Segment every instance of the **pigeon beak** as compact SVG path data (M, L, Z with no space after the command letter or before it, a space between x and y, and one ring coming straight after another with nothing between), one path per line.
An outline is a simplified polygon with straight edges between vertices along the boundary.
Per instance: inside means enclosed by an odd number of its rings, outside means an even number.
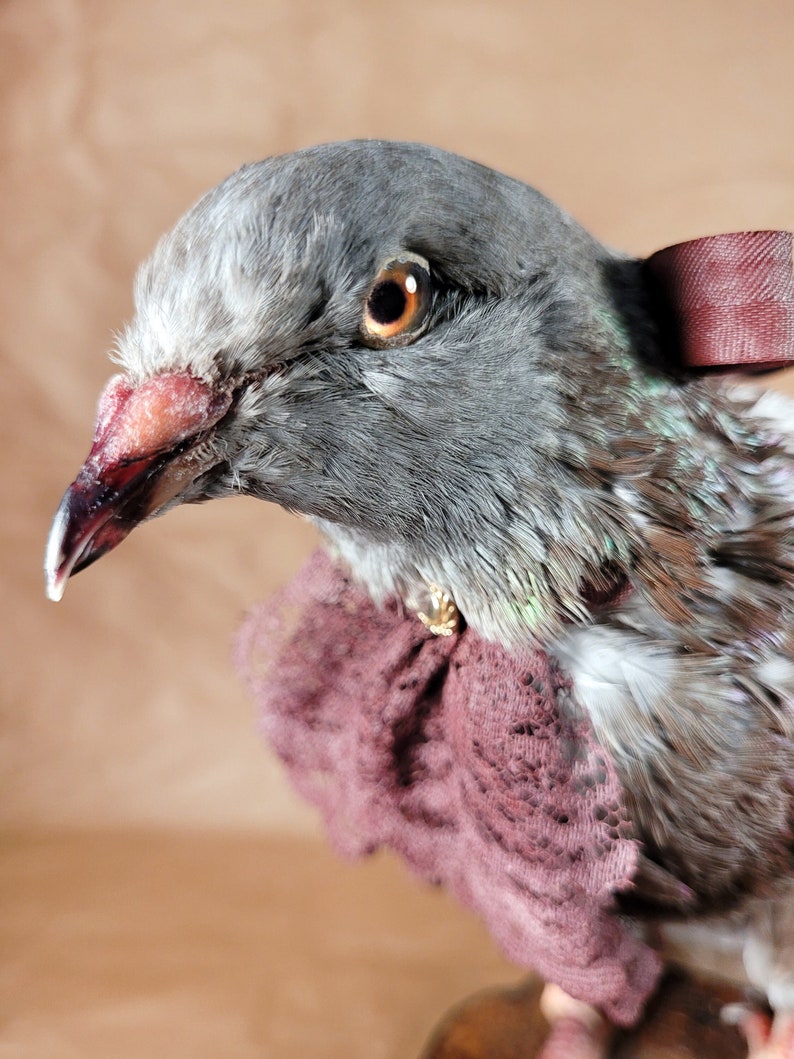
M221 391L185 373L170 373L154 377L136 388L125 375L112 378L100 399L93 445L85 464L64 495L53 521L47 545L44 568L48 598L58 601L62 596L69 576L80 571L120 543L140 522L162 511L167 504L178 499L197 477L219 461L206 443L213 428L227 412L233 399L231 391Z

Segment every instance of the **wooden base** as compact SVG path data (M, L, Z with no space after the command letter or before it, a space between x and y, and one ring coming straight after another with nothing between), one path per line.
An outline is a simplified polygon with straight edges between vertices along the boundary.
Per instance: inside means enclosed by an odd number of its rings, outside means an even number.
M609 1059L746 1059L747 1045L737 1028L723 1023L719 1014L726 1004L741 1002L743 998L736 990L675 973L666 977L639 1027L616 1034ZM543 987L535 978L516 987L482 991L463 1001L446 1015L429 1040L420 1059L535 1059L549 1029L537 1004Z

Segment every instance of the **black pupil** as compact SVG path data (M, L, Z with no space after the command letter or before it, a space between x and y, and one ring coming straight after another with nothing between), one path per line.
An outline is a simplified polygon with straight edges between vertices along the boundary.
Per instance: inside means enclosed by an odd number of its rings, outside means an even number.
M368 304L370 315L377 324L384 325L393 324L403 316L407 303L407 296L401 285L396 280L385 280L376 285L369 298Z

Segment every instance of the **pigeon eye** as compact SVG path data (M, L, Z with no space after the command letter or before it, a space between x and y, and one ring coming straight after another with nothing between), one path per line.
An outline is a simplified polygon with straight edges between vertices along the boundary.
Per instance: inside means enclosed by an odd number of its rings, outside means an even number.
M381 268L366 298L362 326L362 338L367 344L377 347L396 346L408 344L421 334L427 325L432 301L432 287L428 263L417 255L406 253L398 258L391 260Z

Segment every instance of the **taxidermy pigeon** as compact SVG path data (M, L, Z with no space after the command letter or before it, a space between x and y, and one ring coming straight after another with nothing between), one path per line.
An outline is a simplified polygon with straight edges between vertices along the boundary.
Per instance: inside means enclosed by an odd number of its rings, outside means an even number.
M101 397L93 449L56 513L45 560L49 595L60 599L67 578L113 548L140 522L175 505L243 493L274 501L315 521L327 539L337 566L313 571L331 613L352 614L352 634L334 631L337 652L371 650L404 634L403 655L442 673L441 655L471 674L453 690L483 733L465 736L476 757L468 807L471 841L496 841L506 869L480 886L483 858L459 859L453 886L475 905L490 908L489 924L509 950L528 936L526 957L550 980L545 1002L553 1020L582 1031L564 1054L602 1054L609 1024L636 1020L668 948L686 962L705 949L736 956L742 979L767 999L775 1018L748 1016L746 1029L752 1054L794 1058L794 846L792 801L794 774L794 408L783 396L683 363L647 264L607 250L542 195L517 181L442 151L413 144L365 141L323 146L246 166L200 200L161 241L137 278L135 318L118 341L120 368ZM488 698L531 663L532 702L553 721L540 733L556 755L555 778L574 793L553 823L560 835L599 786L619 797L595 819L608 838L558 850L547 884L516 887L538 806L552 785L548 774L524 775L511 749L513 800L496 801L487 779L498 754L538 735L536 722L491 731ZM458 710L432 720L440 685L425 678L424 727L416 753L437 778L457 775L450 755L464 723ZM553 901L592 904L605 972L573 974L576 946L566 949L556 910L531 916ZM446 794L422 803L408 823L418 828L450 803ZM445 879L445 865L438 856L426 873ZM498 836L494 814L512 831Z

